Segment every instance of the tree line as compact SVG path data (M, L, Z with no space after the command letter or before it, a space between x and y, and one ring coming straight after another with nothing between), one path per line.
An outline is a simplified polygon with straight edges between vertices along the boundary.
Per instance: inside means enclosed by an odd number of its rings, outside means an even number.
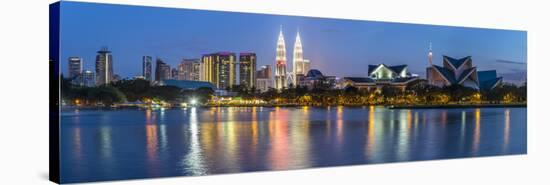
M370 105L423 104L427 105L440 104L481 104L524 103L527 101L527 84L518 85L506 83L489 90L479 90L459 85L455 85L440 87L427 84L418 83L407 86L405 90L389 86L371 90L361 89L351 86L341 89L324 88L319 86L309 89L306 87L291 87L279 91L272 88L265 92L261 93L253 88L248 89L241 86L235 86L230 89L244 99L262 99L270 104L291 105L311 105L315 106L336 105Z
M413 104L475 104L488 103L492 104L511 103L525 103L527 99L527 84L518 85L506 83L491 90L478 90L458 85L439 87L423 83L408 85L405 90L388 86L374 90L359 89L350 85L343 89L334 89L322 86L315 86L311 89L303 86L291 87L279 91L272 88L265 92L260 92L255 87L249 88L244 86L236 85L226 89L244 100L256 100L260 99L271 105L310 105L314 106L337 105L380 105ZM70 104L97 105L111 105L117 103L141 101L152 101L173 103L188 102L191 97L202 104L216 105L211 101L215 91L209 88L201 88L194 90L186 90L173 86L159 86L153 85L148 81L141 79L116 81L108 85L89 87L75 85L71 83L69 79L61 78L61 98Z
M133 102L139 101L144 102L149 102L151 101L172 103L187 102L191 97L202 103L206 103L213 96L214 92L211 88L200 88L196 90L185 90L175 86L159 86L153 85L148 81L143 79L127 80L122 80L114 82L108 85L104 85L92 87L80 86L71 83L71 80L62 77L61 78L61 98L69 104L94 105L103 105L108 106L116 103Z

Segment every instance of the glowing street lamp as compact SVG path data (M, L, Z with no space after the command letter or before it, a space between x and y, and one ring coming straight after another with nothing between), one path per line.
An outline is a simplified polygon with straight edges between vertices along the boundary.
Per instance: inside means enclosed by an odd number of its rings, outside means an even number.
M193 106L197 104L198 103L196 98L191 98L190 102L189 103Z

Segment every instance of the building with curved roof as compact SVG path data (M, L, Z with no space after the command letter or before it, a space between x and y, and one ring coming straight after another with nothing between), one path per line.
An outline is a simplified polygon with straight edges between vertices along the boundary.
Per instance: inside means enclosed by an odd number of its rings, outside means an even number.
M384 64L379 64L377 65L369 65L367 77L346 77L342 78L338 84L339 88L346 88L351 86L359 89L374 90L380 90L384 87L392 87L397 88L403 90L410 84L414 82L421 82L421 80L417 77L408 72L408 65L398 65L392 66Z
M429 84L441 87L445 86L456 85L461 85L465 87L469 87L475 89L480 90L484 89L489 90L494 88L501 84L502 80L502 77L497 77L496 70L482 71L477 71L477 67L473 66L473 62L470 56L465 57L458 59L443 55L443 66L440 66L432 64L427 68L427 79Z
M299 86L304 86L310 88L320 87L323 88L333 88L336 82L336 77L334 76L325 76L320 70L314 69L312 69L307 72L305 76L299 78L297 82Z

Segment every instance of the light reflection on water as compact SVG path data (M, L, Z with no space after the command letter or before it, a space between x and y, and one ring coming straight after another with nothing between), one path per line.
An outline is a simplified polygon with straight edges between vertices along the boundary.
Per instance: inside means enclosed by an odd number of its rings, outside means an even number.
M461 157L515 154L526 153L526 108L440 109L394 110L373 106L354 108L340 107L316 107L276 108L260 107L238 108L193 108L166 110L120 110L106 111L84 110L62 114L61 121L61 146L62 182L69 182L186 175L201 175L264 170L279 170L341 165L452 158Z

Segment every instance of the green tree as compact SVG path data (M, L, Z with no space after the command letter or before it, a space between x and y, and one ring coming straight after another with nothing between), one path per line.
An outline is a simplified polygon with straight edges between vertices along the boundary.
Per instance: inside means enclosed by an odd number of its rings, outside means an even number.
M142 79L138 79L134 80L121 80L114 83L113 82L113 86L117 88L126 95L128 101L133 101L142 100L146 98L150 98L151 96L151 86L149 81Z

